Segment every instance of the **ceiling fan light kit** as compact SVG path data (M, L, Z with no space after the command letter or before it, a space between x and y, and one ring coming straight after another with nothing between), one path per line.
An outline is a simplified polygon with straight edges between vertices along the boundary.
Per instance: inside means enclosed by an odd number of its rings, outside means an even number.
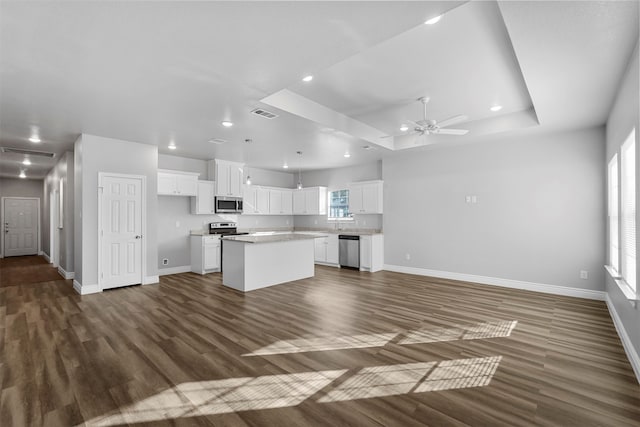
M467 134L469 131L465 129L451 129L446 127L469 119L466 115L459 115L451 117L441 121L427 118L427 105L430 101L430 97L421 97L416 100L423 104L423 119L416 121L407 121L414 126L411 132L398 135L390 135L393 136L399 136L416 134L420 136L424 136L432 134L451 135L459 135L459 136ZM404 132L410 128L404 125L399 129Z

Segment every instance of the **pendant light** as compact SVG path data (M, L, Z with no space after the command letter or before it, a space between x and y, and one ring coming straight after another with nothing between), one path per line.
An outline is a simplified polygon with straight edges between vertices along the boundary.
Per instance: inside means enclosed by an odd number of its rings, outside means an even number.
M299 164L299 177L297 185L297 189L300 190L303 188L302 184L301 175L301 171L300 162ZM297 151L296 153L300 156L302 155L302 151Z
M246 182L245 180L246 185L251 185L251 178L249 172L249 168L248 164L249 158L249 153L247 150L247 164L246 168L247 172ZM253 141L250 139L245 139L245 143L249 144Z

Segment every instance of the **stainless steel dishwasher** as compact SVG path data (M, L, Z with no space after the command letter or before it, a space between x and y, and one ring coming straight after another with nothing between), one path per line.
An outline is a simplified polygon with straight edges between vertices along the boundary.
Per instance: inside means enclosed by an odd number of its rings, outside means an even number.
M339 263L341 267L346 267L359 269L360 265L360 237L356 235L338 235L339 243Z

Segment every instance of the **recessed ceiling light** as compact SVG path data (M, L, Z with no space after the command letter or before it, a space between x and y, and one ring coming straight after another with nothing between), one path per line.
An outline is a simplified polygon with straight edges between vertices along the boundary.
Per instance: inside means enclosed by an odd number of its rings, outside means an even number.
M25 159L22 163L23 165L27 165L27 166L32 164L30 160L29 159Z
M344 153L344 157L347 158L349 158L351 156L349 152L348 151Z
M313 76L312 75L308 75L306 76L302 79L304 83L305 82L309 82L313 80Z
M435 24L441 20L442 16L443 15L439 15L437 16L432 18L424 22L426 23L424 24L431 25Z
M496 112L501 110L503 107L500 105L495 105L491 107L490 106L490 110L493 112Z
M171 143L173 144L169 144L168 147L171 150L175 150L177 148L175 144Z
M288 169L289 168L288 163L287 165L286 163L282 165L283 169Z
M400 131L402 132L406 132L409 129L407 125L403 125L400 127Z
M233 126L233 123L230 121L222 121L221 125L222 124L225 127L229 127Z
M26 175L24 171L20 171L19 177L22 178L26 178Z
M40 143L41 141L41 140L38 135L32 135L29 139L30 142L36 143Z

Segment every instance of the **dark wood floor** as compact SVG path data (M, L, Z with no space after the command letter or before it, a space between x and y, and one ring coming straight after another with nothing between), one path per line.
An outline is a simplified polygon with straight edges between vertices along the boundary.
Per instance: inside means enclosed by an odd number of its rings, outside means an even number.
M0 426L140 425L291 426L463 426L533 425L576 426L638 426L640 421L640 390L604 303L388 272L370 273L316 266L316 277L245 294L223 287L220 274L201 276L190 273L162 277L159 285L127 288L81 297L73 291L71 282L60 279L0 288ZM51 266L24 263L36 277L47 277ZM3 262L0 275L10 268Z

